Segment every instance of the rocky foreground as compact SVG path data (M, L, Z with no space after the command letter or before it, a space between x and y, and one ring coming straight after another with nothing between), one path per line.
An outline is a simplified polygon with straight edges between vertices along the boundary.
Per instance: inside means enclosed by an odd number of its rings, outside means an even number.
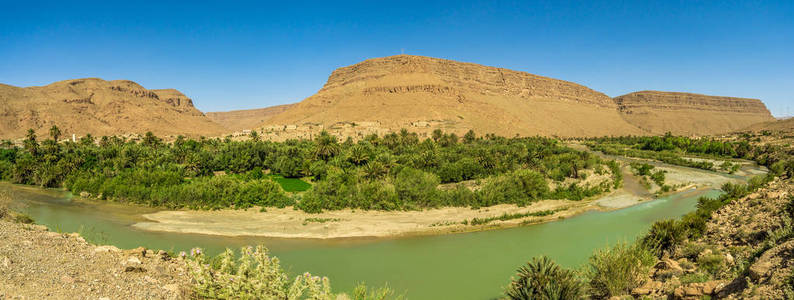
M686 242L671 255L662 259L652 271L652 279L643 286L632 291L635 298L649 297L655 299L703 299L708 297L734 299L790 299L794 294L794 238L791 221L794 211L794 179L783 180L777 179L768 186L723 207L714 213L706 225L706 231L703 237Z
M162 251L157 252L141 248L129 250L121 250L112 246L97 246L89 244L77 234L65 234L47 231L46 226L22 224L0 219L0 299L179 299L190 298L190 277L184 260L172 257Z

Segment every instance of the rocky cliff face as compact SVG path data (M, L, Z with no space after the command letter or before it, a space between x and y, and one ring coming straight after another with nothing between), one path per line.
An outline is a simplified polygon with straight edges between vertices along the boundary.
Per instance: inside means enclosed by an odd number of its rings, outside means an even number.
M22 137L28 129L32 128L40 135L46 135L49 128L53 125L60 127L65 136L90 134L101 135L153 132L160 135L176 135L180 134L192 136L222 134L224 129L211 121L193 106L192 100L176 90L149 90L132 81L122 80L107 81L95 78L88 78L56 82L47 86L22 88L5 85L0 86L0 138L15 138Z
M707 135L731 132L745 128L753 124L775 120L762 102L756 99L714 96L686 93L650 91L641 91L613 98L624 119L630 123L644 130L646 134L662 134L668 132L681 135Z
M636 134L643 132L621 118L616 105L608 96L574 83L505 69L427 57L401 55L367 60L358 64L335 70L319 92L266 121L263 125L265 130L292 137L306 137L316 130L351 127L345 135L394 131L403 128L423 134L439 129L460 134L472 129L480 134L491 133L505 136L524 135L590 136ZM290 128L297 130L291 133Z

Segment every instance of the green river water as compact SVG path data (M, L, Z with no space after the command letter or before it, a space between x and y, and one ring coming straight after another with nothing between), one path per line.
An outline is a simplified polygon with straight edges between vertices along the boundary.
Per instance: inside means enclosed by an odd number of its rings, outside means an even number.
M497 299L517 268L533 257L544 255L567 267L577 267L586 263L593 250L623 241L631 241L644 232L656 221L669 218L677 218L695 209L697 198L702 196L715 197L722 193L717 189L688 190L626 208L609 211L592 211L554 222L507 229L444 235L394 238L365 238L324 240L304 239L282 239L255 237L228 237L193 234L143 231L132 227L134 223L145 220L140 215L157 211L157 209L104 202L73 201L70 194L61 190L48 190L0 182L0 192L8 192L12 196L14 209L29 214L37 223L45 225L54 231L79 232L89 241L99 244L110 244L123 248L145 247L155 249L186 251L194 247L204 248L208 254L216 254L228 247L237 250L242 246L264 244L280 259L283 267L294 276L307 271L315 275L328 276L336 292L349 292L358 283L363 281L372 287L386 284L409 299ZM734 181L743 181L755 174L765 174L766 168L746 165L742 169L744 176L720 174ZM712 174L717 173L680 167L674 167ZM627 158L612 157L619 160L635 161ZM624 171L628 181L631 176Z
M632 240L657 220L678 217L694 209L698 196L718 196L719 190L691 191L662 198L623 209L606 212L591 211L574 217L549 223L515 228L468 233L393 239L348 239L326 240L280 239L249 237L223 237L193 234L150 232L135 229L129 225L141 220L139 215L153 211L147 208L71 201L68 193L57 190L45 190L0 183L0 189L11 192L17 208L32 216L39 223L63 232L80 232L90 240L126 248L141 246L157 249L187 250L193 247L203 247L210 253L217 253L228 247L237 248L245 245L264 244L281 260L284 267L295 275L306 271L331 278L334 288L340 291L350 291L357 282L364 281L372 287L387 284L410 299L489 299L498 297L516 268L534 256L546 255L565 266L574 267L584 264L593 250L619 241Z

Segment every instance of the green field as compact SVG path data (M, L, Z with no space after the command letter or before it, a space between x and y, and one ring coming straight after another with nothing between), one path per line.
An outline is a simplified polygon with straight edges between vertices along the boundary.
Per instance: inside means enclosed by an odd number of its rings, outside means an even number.
M269 177L280 185L284 191L289 192L300 192L305 191L311 188L311 184L308 183L300 179L296 178L286 178L281 175L267 175Z

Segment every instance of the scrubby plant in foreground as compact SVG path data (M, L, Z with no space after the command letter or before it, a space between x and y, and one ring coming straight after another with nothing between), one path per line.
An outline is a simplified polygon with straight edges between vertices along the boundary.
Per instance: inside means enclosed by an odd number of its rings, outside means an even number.
M301 299L324 300L337 299L337 295L332 292L330 281L327 277L312 276L309 272L297 276L292 280L282 268L278 258L270 256L268 249L261 245L256 247L243 247L240 251L239 258L235 258L235 253L229 249L215 258L208 258L199 247L193 249L188 260L188 265L190 272L194 279L195 291L200 298L213 299L272 299L295 300ZM387 287L370 290L363 284L359 284L351 293L354 300L381 300L390 299L394 292Z
M590 293L597 298L607 298L629 294L632 289L641 286L647 279L650 270L656 262L656 258L651 251L638 244L619 243L613 247L598 250L590 257L588 265L585 270L585 274L589 282Z
M512 281L505 291L507 298L517 300L537 299L542 300L573 299L580 299L584 294L583 284L574 271L569 270L562 268L556 264L547 257L544 256L539 258L534 258L524 266L520 267L517 271L516 277Z

